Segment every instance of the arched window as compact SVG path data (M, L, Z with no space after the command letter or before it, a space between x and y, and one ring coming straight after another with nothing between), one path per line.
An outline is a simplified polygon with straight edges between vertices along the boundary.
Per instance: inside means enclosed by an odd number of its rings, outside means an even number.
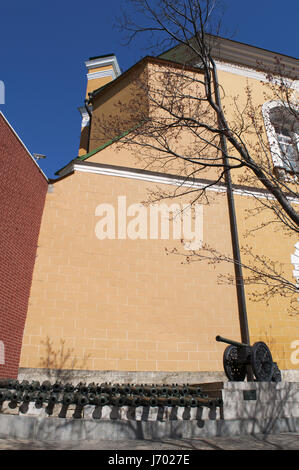
M263 113L265 125L270 146L274 166L283 169L288 172L299 173L299 109L292 109L285 103L278 101L271 101L263 104Z

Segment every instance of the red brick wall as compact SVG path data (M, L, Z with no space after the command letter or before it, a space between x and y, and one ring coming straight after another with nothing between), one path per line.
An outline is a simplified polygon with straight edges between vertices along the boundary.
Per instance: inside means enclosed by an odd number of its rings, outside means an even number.
M47 187L46 179L1 114L0 115L0 378L7 377L17 378L24 326L25 323L39 232Z

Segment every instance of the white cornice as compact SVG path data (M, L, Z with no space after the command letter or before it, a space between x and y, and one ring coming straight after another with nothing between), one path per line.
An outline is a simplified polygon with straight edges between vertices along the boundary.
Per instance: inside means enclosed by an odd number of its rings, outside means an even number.
M96 79L104 77L112 77L112 79L114 79L118 76L115 73L114 69L110 69L110 70L99 71L95 72L89 72L87 75L87 79L89 80Z
M94 165L75 162L72 162L59 172L59 176L64 176L75 171L90 173L101 175L119 177L144 181L159 184L176 185L174 186L190 187L194 189L202 189L207 186L207 182L185 180L185 178L173 177L150 173L134 171L134 169L103 166ZM236 188L232 191L237 195L254 197L264 199L273 200L274 198L272 195L263 191L239 188ZM223 193L227 191L226 185L216 185L208 188L206 190ZM299 204L299 198L288 198L290 202Z
M251 78L262 81L266 81L266 79L265 74L262 73L250 68L234 64L224 62L216 61L215 61L217 69L223 71L238 75L248 77L246 78Z
M298 241L295 245L295 250L294 254L291 254L291 262L294 266L293 275L295 279L299 282L299 243ZM299 288L299 285L298 286Z
M269 82L265 74L254 69L243 66L225 62L215 61L216 66L218 70L223 71L241 76L245 77L250 78L264 82ZM288 85L290 89L294 89L295 91L299 90L299 80L292 81L290 80L288 84L285 78L284 83ZM277 84L279 85L281 79L277 76Z
M106 66L112 66L114 71L115 77L117 77L122 74L116 57L115 55L110 55L112 56L102 57L96 58L85 62L86 68L87 66L88 71L95 68L100 68Z

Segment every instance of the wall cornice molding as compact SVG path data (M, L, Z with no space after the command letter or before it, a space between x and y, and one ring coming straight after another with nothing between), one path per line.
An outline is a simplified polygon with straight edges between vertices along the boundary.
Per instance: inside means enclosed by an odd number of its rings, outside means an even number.
M112 77L112 79L114 79L118 76L114 73L116 72L112 69L108 70L94 72L91 72L87 73L87 79L89 80L101 78L106 77Z
M241 76L248 78L250 78L264 82L269 82L265 74L265 73L255 70L251 68L227 62L215 61L217 70L223 71ZM289 81L289 88L294 90L299 91L299 80ZM277 82L279 85L279 77L277 77Z
M102 164L98 164L87 162L80 162L73 161L62 170L59 174L60 177L65 176L75 171L87 173L91 173L106 176L111 176L138 180L158 184L164 184L191 188L196 189L202 189L212 182L198 179L192 181L175 175L165 175L144 170ZM233 189L233 193L237 195L253 197L264 199L272 200L276 199L270 194L266 190L234 185ZM217 184L206 189L209 191L224 193L228 190L225 185ZM289 197L289 201L293 203L299 204L299 198Z
M95 68L100 68L106 66L112 66L115 75L114 79L115 78L122 74L117 60L115 55L110 55L112 56L100 57L84 62L90 74L90 71Z

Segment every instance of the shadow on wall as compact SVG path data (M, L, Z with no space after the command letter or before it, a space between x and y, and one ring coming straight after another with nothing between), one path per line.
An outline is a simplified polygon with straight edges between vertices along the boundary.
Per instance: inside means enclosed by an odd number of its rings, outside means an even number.
M223 391L223 400L224 420L234 420L240 424L238 432L242 435L244 434L261 435L264 441L269 434L274 434L278 432L295 432L298 425L299 411L299 384L295 382L228 382Z
M41 358L39 365L39 367L43 369L44 374L50 379L65 382L76 380L77 370L87 369L87 365L90 355L86 355L83 359L79 359L75 356L73 348L66 348L66 340L60 339L59 347L54 347L53 342L48 336L46 340L41 342L42 345L46 347L45 357Z
M271 323L268 326L261 330L259 335L257 341L264 341L267 345L270 350L272 357L274 362L276 362L280 370L288 369L287 358L287 353L285 349L285 345L279 344L273 333Z

